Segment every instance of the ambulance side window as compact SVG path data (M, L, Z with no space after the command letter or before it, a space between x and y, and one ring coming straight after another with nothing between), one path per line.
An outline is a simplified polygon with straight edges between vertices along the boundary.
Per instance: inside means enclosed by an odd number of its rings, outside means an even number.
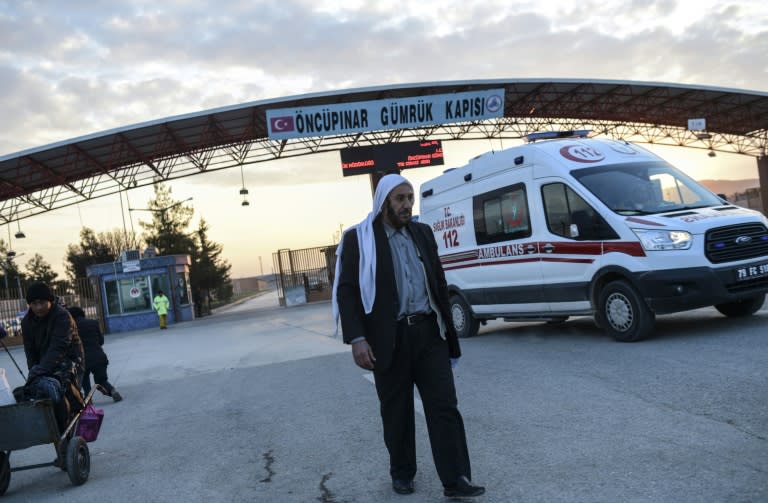
M506 187L475 196L473 200L473 213L475 225L476 240L478 244L486 244L524 238L531 236L531 229L526 192L524 184L518 184Z
M569 187L561 183L554 183L542 186L542 195L547 225L550 232L557 235L576 240L598 240L619 239L618 235L602 217L582 198Z

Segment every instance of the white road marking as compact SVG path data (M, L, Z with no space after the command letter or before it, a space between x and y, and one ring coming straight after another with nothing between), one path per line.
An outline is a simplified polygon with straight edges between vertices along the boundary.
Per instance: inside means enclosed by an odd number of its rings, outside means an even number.
M414 388L414 407L415 411L424 417L424 412L423 403L418 396L418 390ZM363 374L363 378L375 385L374 377L372 373Z

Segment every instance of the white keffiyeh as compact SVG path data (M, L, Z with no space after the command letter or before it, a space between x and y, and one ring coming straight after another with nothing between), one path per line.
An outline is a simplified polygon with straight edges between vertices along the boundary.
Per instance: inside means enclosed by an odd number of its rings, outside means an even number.
M344 234L352 230L356 230L358 239L359 257L359 276L360 292L363 305L366 314L370 313L374 303L376 292L375 284L376 266L376 251L373 227L374 220L378 216L387 197L393 189L403 184L413 187L406 178L396 174L390 174L381 178L375 191L372 210L364 220L358 224L347 229ZM344 240L343 235L336 251L336 261L335 276L332 297L332 304L334 320L338 321L339 313L337 298L337 291L340 273L342 248Z

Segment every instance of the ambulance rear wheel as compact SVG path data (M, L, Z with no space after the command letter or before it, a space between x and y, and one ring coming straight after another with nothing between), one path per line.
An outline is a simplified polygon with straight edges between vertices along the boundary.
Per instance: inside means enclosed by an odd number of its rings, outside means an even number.
M715 308L722 314L729 317L743 317L750 316L759 310L765 302L765 294L752 298L744 299L740 301L715 305Z
M468 305L460 295L453 295L450 299L450 306L452 322L459 338L463 338L474 337L479 332L479 321L473 315Z
M604 287L599 296L597 313L598 323L606 332L617 341L626 342L632 342L640 340L646 337L651 333L655 319L654 313L650 310L640 295L630 284L623 280L617 280L609 283Z

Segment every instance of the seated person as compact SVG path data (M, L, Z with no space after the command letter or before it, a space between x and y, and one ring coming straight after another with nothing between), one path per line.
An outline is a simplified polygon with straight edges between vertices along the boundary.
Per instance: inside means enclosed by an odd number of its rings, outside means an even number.
M72 415L78 412L84 405L79 391L84 365L83 349L75 322L66 309L55 302L55 298L46 283L34 283L27 289L26 298L29 308L21 323L24 348L29 371L24 389L24 397L28 399L41 399L48 398L52 400L59 429L62 433L66 428Z

